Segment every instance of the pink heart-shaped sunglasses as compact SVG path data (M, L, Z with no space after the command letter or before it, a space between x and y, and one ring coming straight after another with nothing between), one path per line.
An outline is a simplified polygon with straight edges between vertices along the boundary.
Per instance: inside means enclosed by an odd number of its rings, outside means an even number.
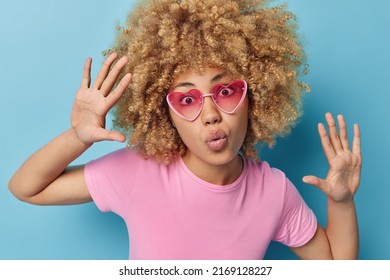
M247 83L243 80L236 80L227 85L218 84L213 87L210 93L204 95L199 89L192 89L187 92L171 92L165 97L171 109L179 116L188 121L194 121L200 114L203 108L203 101L205 97L211 97L215 105L223 112L229 114L233 114L241 104L245 98L247 91Z

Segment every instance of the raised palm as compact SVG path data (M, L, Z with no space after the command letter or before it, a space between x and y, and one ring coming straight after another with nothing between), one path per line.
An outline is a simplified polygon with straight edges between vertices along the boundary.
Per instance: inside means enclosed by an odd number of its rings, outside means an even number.
M94 84L90 87L91 78L90 75L92 59L88 58L85 63L84 68L81 86L76 95L71 116L71 123L72 127L76 132L80 140L86 144L91 144L98 141L106 140L125 141L125 136L118 132L105 129L105 120L107 112L111 109L123 94L131 79L131 75L126 73L114 90L113 88L123 68L127 62L127 58L123 57L113 64L118 55L114 53L107 58L98 74Z
M360 133L359 126L355 123L354 130L354 138L352 144L352 150L350 150L347 134L347 128L343 116L339 115L338 117L340 134L337 133L336 125L332 115L327 112L326 117L329 130L329 138L323 124L319 124L318 129L323 149L329 164L329 170L325 179L321 179L315 176L305 176L303 179L304 182L311 184L319 188L330 198L338 202L348 201L352 199L358 188L360 182L360 178L362 162L360 147Z

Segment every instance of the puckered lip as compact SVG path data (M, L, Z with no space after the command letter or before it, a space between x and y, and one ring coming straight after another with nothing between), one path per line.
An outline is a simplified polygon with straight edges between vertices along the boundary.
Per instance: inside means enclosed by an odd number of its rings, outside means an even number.
M225 132L221 130L216 130L218 131L214 131L210 133L207 137L205 141L206 143L214 141L221 139L228 137L227 136Z

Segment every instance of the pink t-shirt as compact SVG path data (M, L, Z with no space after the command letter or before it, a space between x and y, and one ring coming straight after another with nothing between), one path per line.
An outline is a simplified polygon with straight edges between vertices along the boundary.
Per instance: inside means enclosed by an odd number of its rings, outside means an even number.
M143 159L136 151L121 149L89 163L85 167L85 179L94 202L101 211L113 211L122 217L127 225L130 241L130 259L262 259L271 240L277 241L292 247L302 246L312 238L317 228L317 221L313 212L309 209L296 189L281 171L271 167L265 162L258 163L244 158L244 168L239 178L232 184L221 186L209 183L195 176L180 158L169 165L161 164L152 159Z

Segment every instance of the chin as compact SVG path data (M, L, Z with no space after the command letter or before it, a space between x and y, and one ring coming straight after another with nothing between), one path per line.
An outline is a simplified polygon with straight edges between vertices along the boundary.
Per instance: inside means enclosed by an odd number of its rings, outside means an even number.
M207 156L203 157L205 162L206 162L211 165L216 165L216 166L220 165L224 165L228 164L234 160L238 154L238 152L227 151L223 151L221 152L212 152L207 154Z

